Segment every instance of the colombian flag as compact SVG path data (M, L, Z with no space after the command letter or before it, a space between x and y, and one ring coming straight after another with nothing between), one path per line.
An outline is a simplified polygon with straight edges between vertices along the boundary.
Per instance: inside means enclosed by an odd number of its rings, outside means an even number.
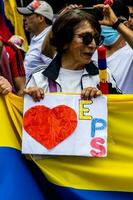
M17 11L16 6L17 8L16 0L4 0L4 7L5 15L7 20L10 21L10 22L14 28L14 33L15 35L19 35L24 38L24 47L26 51L28 49L28 45L26 37L23 26L22 15L21 17Z
M16 8L17 6L17 5L15 0L0 0L0 23L1 27L0 32L0 37L1 35L3 39L7 40L13 35L18 35L24 38L24 47L26 51L28 48L28 44L25 33L23 26L22 16L18 13Z
M8 40L11 36L12 34L10 30L7 25L6 20L5 14L4 11L4 4L3 0L0 0L0 27L1 25L0 32L0 37L1 35L3 39Z
M108 156L104 158L70 157L64 156L49 156L39 160L32 158L43 174L45 178L40 184L40 188L43 187L46 192L43 197L49 200L87 200L104 200L102 199L111 200L133 200L133 132L132 126L133 118L132 120L133 110L133 95L108 95ZM0 107L4 107L2 110L1 125L0 144L1 157L0 161L5 160L4 164L0 166L4 166L6 161L6 165L7 171L1 170L3 178L1 184L0 191L7 191L4 188L6 181L6 177L12 177L7 174L7 176L3 173L9 173L12 167L10 159L15 159L15 156L8 154L10 150L21 157L20 150L21 134L22 112L23 103L21 98L9 93L5 98L1 98ZM18 183L15 179L20 175L17 171L18 165L14 164L15 172L14 170L14 182L8 182L8 187L14 186L16 182L20 196L21 190L21 181L23 182L23 179ZM4 152L6 156L2 156ZM22 199L26 199L23 195ZM0 199L5 200L5 198L0 198ZM12 200L13 198L6 198ZM14 198L16 200L21 198ZM14 196L16 191L15 189L14 194Z
M11 94L11 95L5 97L1 96L0 97L0 200L26 200L30 199L35 200L43 200L45 199L36 180L33 177L31 169L31 163L23 157L20 151L21 140L21 136L22 110L22 100L21 98Z

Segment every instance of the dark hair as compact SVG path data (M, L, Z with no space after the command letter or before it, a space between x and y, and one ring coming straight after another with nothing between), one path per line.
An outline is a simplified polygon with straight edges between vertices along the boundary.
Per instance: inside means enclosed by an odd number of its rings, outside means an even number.
M126 6L130 6L133 7L133 0L123 0L123 1Z
M122 16L126 18L128 21L129 15L129 10L127 6L126 6L122 0L115 0L112 6L112 8L117 17Z
M68 11L64 14L57 18L54 23L52 29L52 33L51 44L56 47L57 51L61 53L65 44L69 44L72 40L74 35L74 30L78 24L79 24L84 21L88 21L92 27L93 28L97 31L100 36L101 30L101 28L99 23L95 18L95 17L90 14L89 14L86 12L78 9L74 9Z
M52 21L45 17L45 21L47 25L52 25Z

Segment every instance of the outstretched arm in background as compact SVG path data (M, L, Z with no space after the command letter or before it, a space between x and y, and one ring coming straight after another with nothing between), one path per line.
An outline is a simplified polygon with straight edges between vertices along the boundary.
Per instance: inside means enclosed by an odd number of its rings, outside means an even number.
M104 17L102 21L100 21L100 24L110 26L112 26L117 22L118 18L115 14L112 9L109 5L99 4L93 7L100 9L103 9L103 15ZM120 23L117 28L117 30L123 37L128 43L131 47L132 49L133 47L133 31L127 27L124 23Z

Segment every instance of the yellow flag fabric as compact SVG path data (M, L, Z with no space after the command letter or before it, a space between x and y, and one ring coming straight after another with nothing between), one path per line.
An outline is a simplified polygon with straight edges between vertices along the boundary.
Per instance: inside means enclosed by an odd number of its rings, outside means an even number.
M105 158L97 158L75 157L60 156L46 157L42 160L34 160L41 170L45 175L49 181L59 186L71 187L73 188L87 190L114 191L122 191L133 192L133 130L132 126L133 122L133 95L108 95L108 156ZM0 146L11 146L15 148L20 149L21 143L21 131L22 117L23 99L14 95L10 93L4 97L0 96L0 105L1 109L0 116L1 121L0 132ZM14 136L14 131L16 133Z
M16 0L4 0L4 9L6 18L9 20L14 28L14 34L17 35L18 35L24 38L24 48L27 52L28 48L28 44L24 30L23 26L22 17L17 11L16 6L17 8Z
M0 96L0 122L1 120L0 127L0 146L4 146L11 147L18 149L22 148L21 147L22 126L22 102L23 102L21 97L19 97L11 93L4 97L5 96Z

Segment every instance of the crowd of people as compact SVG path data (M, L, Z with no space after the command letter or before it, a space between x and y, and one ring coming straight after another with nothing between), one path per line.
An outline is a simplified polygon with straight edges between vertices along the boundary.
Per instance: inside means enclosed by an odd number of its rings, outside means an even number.
M29 50L26 53L23 47L24 39L20 36L16 35L12 36L7 42L0 36L0 94L5 95L12 92L19 96L30 95L34 101L39 101L44 98L46 92L74 92L81 93L81 98L84 99L96 98L104 93L100 89L100 79L98 65L97 49L102 46L106 49L107 73L107 82L109 90L109 94L133 94L133 86L132 82L133 78L133 0L114 0L113 5L111 5L104 3L95 5L89 9L85 9L82 5L73 4L65 7L54 16L52 7L46 1L41 1L33 0L27 7L18 7L17 11L23 18L25 30L30 33L31 39L29 46ZM96 12L89 12L93 10L98 10L103 16L99 18L94 13Z
M82 9L82 5L69 5L60 11L58 14L54 15L52 7L46 2L33 0L27 7L17 7L18 13L23 16L24 28L31 34L31 39L28 52L25 53L22 47L24 40L19 36L15 36L14 40L11 38L7 41L0 37L0 93L4 95L11 91L21 96L28 94L32 96L35 101L37 101L44 97L45 92L50 91L49 82L52 81L55 85L56 91L65 92L80 92L84 99L89 98L96 97L102 94L99 87L99 76L97 50L99 46L103 45L106 49L108 74L107 80L109 85L109 93L112 94L114 93L133 94L133 86L132 82L133 76L133 0L116 0L110 5L105 1L101 4L94 5L91 10L93 9L98 10L102 13L102 19L98 19L93 13L86 9Z

